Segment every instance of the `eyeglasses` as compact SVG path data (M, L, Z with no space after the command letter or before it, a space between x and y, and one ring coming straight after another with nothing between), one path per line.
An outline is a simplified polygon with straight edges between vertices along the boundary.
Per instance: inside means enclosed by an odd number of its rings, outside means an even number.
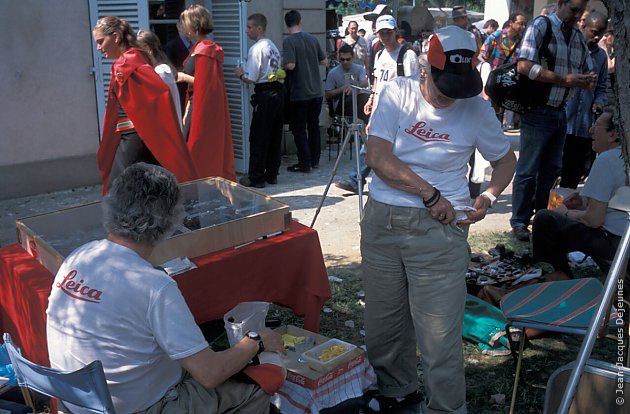
M351 58L341 58L338 60L342 62L346 61L350 61L353 59Z

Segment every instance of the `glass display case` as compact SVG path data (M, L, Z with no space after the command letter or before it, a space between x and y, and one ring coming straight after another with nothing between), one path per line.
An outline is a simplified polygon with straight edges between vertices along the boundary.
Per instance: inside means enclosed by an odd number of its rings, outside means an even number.
M186 216L183 221L175 230L174 234L156 246L149 260L155 266L177 257L187 257L192 258L215 251L254 241L261 237L279 233L289 229L291 218L288 205L267 195L218 177L214 177L180 184ZM90 241L105 238L106 232L102 225L102 210L101 203L97 202L20 219L16 221L17 237L22 246L51 272L56 273L65 257L78 247Z

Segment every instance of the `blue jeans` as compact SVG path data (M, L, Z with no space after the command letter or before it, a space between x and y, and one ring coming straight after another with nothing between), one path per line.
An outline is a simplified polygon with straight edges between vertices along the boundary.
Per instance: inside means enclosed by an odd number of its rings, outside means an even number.
M561 172L562 162L562 152L564 145L567 121L565 112L563 108L554 108L547 106L541 106L526 114L521 116L521 130L519 154L513 185L513 197L512 216L510 221L511 227L528 226L534 211L542 210L547 208L549 192Z

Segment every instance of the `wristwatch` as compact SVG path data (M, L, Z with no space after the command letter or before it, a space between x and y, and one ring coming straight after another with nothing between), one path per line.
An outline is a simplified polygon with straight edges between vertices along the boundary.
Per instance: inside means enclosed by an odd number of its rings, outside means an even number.
M250 339L258 342L258 350L256 355L260 354L260 353L264 352L265 349L264 344L261 337L257 332L253 331L250 331L245 335Z

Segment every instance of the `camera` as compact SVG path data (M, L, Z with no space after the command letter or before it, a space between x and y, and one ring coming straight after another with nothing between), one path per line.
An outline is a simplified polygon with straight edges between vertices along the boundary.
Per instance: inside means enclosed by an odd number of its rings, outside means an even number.
M343 119L339 116L335 116L332 118L332 122L327 128L327 132L328 136L333 137L340 137L341 135L343 124Z

